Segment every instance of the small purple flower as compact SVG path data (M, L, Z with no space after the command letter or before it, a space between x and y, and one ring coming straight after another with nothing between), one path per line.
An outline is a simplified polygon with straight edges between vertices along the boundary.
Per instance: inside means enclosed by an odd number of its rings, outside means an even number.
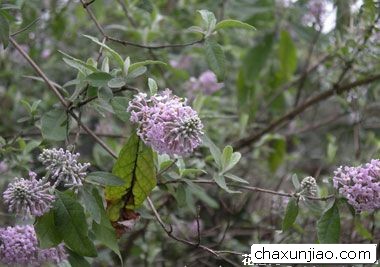
M19 226L3 228L0 228L0 260L3 264L10 265L27 265L36 262L36 257L38 249L38 244L37 240L33 226L28 225L26 226Z
M198 79L194 78L196 77L191 77L187 83L186 84L187 89L189 94L192 94L196 92L202 92L205 94L210 95L219 90L224 86L224 83L219 83L217 82L217 78L214 72L207 70L200 75Z
M7 188L3 194L4 201L8 206L10 212L14 212L23 216L24 218L30 216L40 216L47 212L51 207L51 205L55 198L49 191L50 185L40 180L36 180L36 174L33 172L29 172L29 179L19 178L16 177L14 181L9 184Z
M369 163L357 167L341 166L334 173L335 175L333 179L334 187L339 189L339 193L347 199L349 204L353 206L357 212L366 211L373 211L380 208L380 160L374 159Z
M140 93L129 103L128 112L131 112L131 121L140 124L137 133L143 141L161 154L165 153L171 156L178 155L186 155L192 152L201 142L200 136L203 135L203 125L196 112L191 107L187 106L186 101L174 95L168 88L163 92L152 96L148 99L146 94Z
M62 148L58 149L52 148L54 149L44 149L40 155L39 160L45 165L48 172L48 176L53 183L53 188L61 184L67 187L78 186L82 186L82 182L87 174L86 169L91 165L88 163L78 163L77 161L80 155L79 153L73 154L69 150L64 151Z
M30 225L23 226L0 228L0 262L5 265L40 266L47 262L54 263L59 263L68 258L62 243L56 247L47 249L42 249L38 248L38 242L34 228Z

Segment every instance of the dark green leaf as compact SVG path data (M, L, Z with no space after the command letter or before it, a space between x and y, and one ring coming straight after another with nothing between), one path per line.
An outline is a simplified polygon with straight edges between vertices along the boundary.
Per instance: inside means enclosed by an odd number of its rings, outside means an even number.
M56 141L60 141L65 140L66 136L66 134L67 114L65 110L61 109L54 109L46 113L44 113L41 119L41 130L42 136L46 139Z
M225 71L225 56L222 48L217 42L212 39L207 39L205 42L204 46L206 59L209 66L212 71L217 75L219 79L224 79Z
M125 184L125 181L120 178L119 177L107 172L98 171L96 172L89 173L86 179L87 180L106 186L121 186Z
M292 227L295 222L298 215L299 208L297 199L293 198L291 198L288 203L285 214L284 219L282 225L282 230L285 231Z
M91 266L87 260L82 256L81 256L69 249L67 249L67 250L69 254L68 260L69 262L72 267L91 267Z
M83 201L87 212L90 213L90 214L92 218L96 223L100 223L101 219L101 210L98 205L96 200L89 189L85 188L84 187L83 194Z
M4 48L5 48L8 46L9 40L9 25L8 21L1 11L0 12L0 43L2 43Z
M107 217L107 215L105 212L103 204L103 200L99 193L99 192L95 187L92 191L92 195L94 199L94 203L96 206L97 204L100 211L101 218L100 222L93 222L92 229L96 235L96 239L103 243L105 245L113 251L118 255L121 261L122 261L122 259L119 248L118 243L116 236L115 230Z
M46 212L43 216L37 218L34 226L38 239L40 248L47 248L51 247L56 246L62 242L62 237L55 227L54 211L50 210L47 214Z
M340 217L337 202L335 202L334 205L325 211L320 219L318 220L317 225L317 233L318 239L320 243L339 243L340 235Z
M55 226L58 232L62 237L66 245L75 252L82 256L96 257L97 253L93 243L88 236L88 227L86 221L86 219L82 205L79 203L71 196L69 194L56 191L56 196L57 198L54 204L54 208Z
M259 41L254 47L249 50L245 57L243 61L243 66L244 81L249 85L253 85L256 81L260 75L260 74L266 65L272 50L273 38L273 34L267 34L264 39Z

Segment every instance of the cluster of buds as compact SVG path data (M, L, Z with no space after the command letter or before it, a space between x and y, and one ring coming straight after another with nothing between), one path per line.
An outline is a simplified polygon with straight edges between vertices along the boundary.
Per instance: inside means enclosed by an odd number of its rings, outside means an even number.
M74 154L67 150L52 148L54 149L44 149L42 153L40 154L39 159L45 166L47 171L47 176L54 187L61 185L65 187L75 187L82 186L82 182L87 174L86 170L91 164L87 163L82 164L77 161L80 154L78 153Z
M312 196L316 196L317 192L317 184L315 178L311 176L307 176L309 177L305 177L301 182L301 188L304 195Z
M9 212L14 212L24 217L33 216L41 216L51 208L51 205L54 200L54 195L51 194L49 190L51 185L35 178L38 176L33 172L29 172L29 179L19 178L16 177L8 186L3 195L4 202L8 205Z

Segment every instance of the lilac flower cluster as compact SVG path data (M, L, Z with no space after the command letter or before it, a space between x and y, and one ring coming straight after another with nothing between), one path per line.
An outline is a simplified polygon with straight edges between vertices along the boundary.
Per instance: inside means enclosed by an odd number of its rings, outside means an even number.
M77 162L77 160L80 155L79 153L73 154L69 150L64 151L62 148L58 149L52 148L54 149L44 149L40 155L39 160L45 165L48 172L48 176L53 184L53 188L61 184L66 187L81 186L83 180L87 175L86 170L91 164L87 163L82 164Z
M24 226L20 226L0 228L0 263L7 265L40 266L45 263L59 263L65 260L67 257L63 244L58 245L57 247L46 249L42 249L38 248L38 242L34 228L30 225L26 225Z
M145 93L138 93L129 104L127 111L131 113L131 121L139 125L137 133L143 141L161 154L167 154L171 156L178 155L180 156L190 154L201 142L201 135L203 135L203 125L196 111L186 104L186 100L173 95L169 89L148 98Z
M187 82L186 87L189 93L192 94L198 92L202 92L205 94L210 95L219 90L224 86L224 83L219 83L217 82L217 78L214 72L207 70L200 75L198 79L194 77L191 77L189 81Z
M19 178L16 177L13 182L10 183L5 191L4 190L3 197L4 201L8 206L10 212L14 212L23 216L23 217L32 216L41 216L51 208L51 205L55 198L49 191L50 185L47 183L45 183L41 180L37 180L36 177L37 175L33 172L29 172L29 179Z
M340 194L344 196L357 212L366 211L372 211L380 208L380 160L374 159L371 162L357 167L341 166L334 173L335 175L333 179L334 187L338 189Z

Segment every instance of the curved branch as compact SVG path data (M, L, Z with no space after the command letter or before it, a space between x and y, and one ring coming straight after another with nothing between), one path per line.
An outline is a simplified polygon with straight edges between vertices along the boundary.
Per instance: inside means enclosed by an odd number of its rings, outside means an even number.
M257 133L253 133L249 136L242 138L238 140L233 143L233 147L238 150L250 145L258 141L266 134L276 129L282 125L287 123L293 119L307 109L312 106L322 101L327 99L336 94L341 94L354 88L360 86L369 84L375 81L380 80L380 74L376 74L367 78L359 80L349 84L338 86L340 85L335 85L330 89L315 96L310 98L298 106L291 110L281 117L276 119L270 123L267 127Z

